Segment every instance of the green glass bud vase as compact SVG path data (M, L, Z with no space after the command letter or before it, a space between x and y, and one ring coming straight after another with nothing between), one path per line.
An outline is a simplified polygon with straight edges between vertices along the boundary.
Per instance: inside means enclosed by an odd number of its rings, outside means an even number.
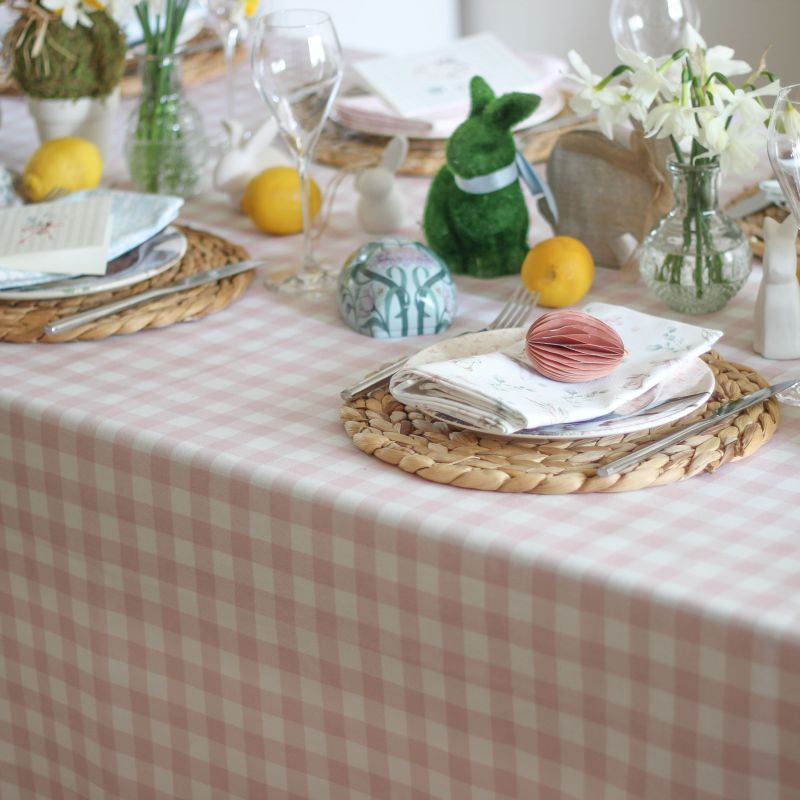
M178 54L144 56L140 65L142 88L141 100L130 116L126 135L125 150L129 172L135 187L141 191L190 197L198 192L208 153L208 146L203 120L198 110L186 98L182 85L181 59Z
M648 235L643 244L640 262L640 272L647 286L673 311L689 314L703 314L719 310L741 289L751 271L752 255L749 243L742 229L720 209L718 195L720 171L718 158L710 158L701 163L689 164L670 160L667 164L673 183L674 206Z

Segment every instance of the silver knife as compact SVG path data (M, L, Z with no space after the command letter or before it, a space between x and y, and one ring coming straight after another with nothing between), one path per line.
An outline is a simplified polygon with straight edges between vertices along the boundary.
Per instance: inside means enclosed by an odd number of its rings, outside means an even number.
M236 275L262 265L264 260L251 260L229 264L192 275L165 286L145 291L62 319L44 326L45 334L52 336L150 300Z
M616 474L639 463L646 458L659 452L672 445L680 442L691 436L715 426L720 422L751 406L763 401L800 383L800 378L772 385L748 394L734 401L722 405L707 418L695 422L642 447L597 469L597 475L603 477Z

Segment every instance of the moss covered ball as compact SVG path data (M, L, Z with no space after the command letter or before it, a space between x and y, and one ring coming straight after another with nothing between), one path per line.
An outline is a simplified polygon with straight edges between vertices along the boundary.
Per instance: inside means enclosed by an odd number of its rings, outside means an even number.
M7 49L13 53L12 74L23 91L30 96L47 99L89 97L104 97L111 93L120 82L124 70L127 50L125 37L116 22L104 10L91 13L92 27L78 25L71 29L58 20L50 19L41 52L34 58L32 51L36 38L36 26L27 24L25 17L19 19L9 32L7 41L16 45Z

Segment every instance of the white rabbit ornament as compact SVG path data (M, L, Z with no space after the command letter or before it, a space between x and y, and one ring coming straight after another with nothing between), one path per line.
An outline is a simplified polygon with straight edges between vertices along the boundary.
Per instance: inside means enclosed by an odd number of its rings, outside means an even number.
M756 301L754 349L767 359L791 359L800 357L800 286L796 277L797 255L795 245L797 234L797 221L791 213L784 222L780 223L769 217L764 218L765 250L763 260L763 275Z
M404 137L398 136L391 139L384 151L381 165L364 169L357 177L355 183L356 189L360 195L357 208L358 220L363 229L369 234L392 234L403 226L405 215L405 200L397 184L395 174L406 158L408 151L408 140Z
M250 180L262 171L270 167L291 165L291 160L285 153L271 145L278 131L277 121L271 116L247 138L244 127L238 120L225 119L222 123L226 130L229 138L229 147L221 156L214 169L213 180L215 188L228 194L233 202L238 206L245 189Z

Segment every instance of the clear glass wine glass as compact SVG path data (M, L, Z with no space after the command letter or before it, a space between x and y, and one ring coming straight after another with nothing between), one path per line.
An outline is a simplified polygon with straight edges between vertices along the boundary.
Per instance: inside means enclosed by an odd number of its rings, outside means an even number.
M303 231L303 258L289 277L268 280L267 287L284 292L298 292L331 289L336 287L338 270L323 269L313 255L312 220L310 210L310 179L309 170L312 154L322 128L329 114L343 75L343 58L337 34L329 15L323 11L292 9L267 14L259 19L253 39L251 53L252 74L255 84L277 121L284 140L295 157L300 176Z
M236 119L236 109L235 62L237 45L245 38L249 30L249 19L258 8L258 0L200 0L202 6L206 11L209 21L222 42L226 73L226 119Z
M767 138L767 152L770 163L797 226L800 219L800 84L784 86L778 94L772 108ZM780 401L789 405L800 406L800 385L777 395ZM775 383L796 378L800 379L800 369L795 366L776 376Z
M796 220L800 220L800 84L783 87L779 92L773 105L768 132L767 149L769 160L779 184Z
M611 33L615 43L642 55L657 57L671 54L683 46L683 35L688 23L698 30L700 25L700 14L696 0L612 0L609 15Z

